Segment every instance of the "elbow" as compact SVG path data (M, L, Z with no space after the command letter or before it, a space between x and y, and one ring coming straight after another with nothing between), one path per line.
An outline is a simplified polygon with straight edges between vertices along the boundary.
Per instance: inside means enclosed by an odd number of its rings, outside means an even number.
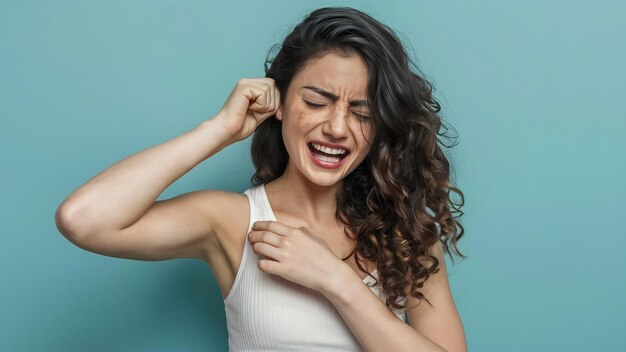
M64 236L67 237L75 235L75 233L72 229L71 222L68 212L62 204L56 209L55 216L55 222L57 230Z
M78 220L80 217L80 210L72 206L65 203L62 203L57 209L55 213L55 222L57 229L62 235L75 244L79 243L81 238L85 235L84 231L81 231L78 225Z

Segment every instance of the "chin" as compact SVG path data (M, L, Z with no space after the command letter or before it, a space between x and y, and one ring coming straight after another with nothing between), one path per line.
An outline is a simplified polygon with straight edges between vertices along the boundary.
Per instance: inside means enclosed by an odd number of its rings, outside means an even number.
M308 178L310 182L320 186L330 187L342 182L346 175L342 174L330 175L321 175L317 172L314 171Z
M314 180L310 180L314 183L320 186L329 187L333 186L340 182L342 180L334 180L326 182L317 182Z

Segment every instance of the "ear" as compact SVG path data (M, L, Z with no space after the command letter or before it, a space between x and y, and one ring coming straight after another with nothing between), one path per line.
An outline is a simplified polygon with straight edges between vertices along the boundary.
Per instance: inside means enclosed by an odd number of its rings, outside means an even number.
M279 103L279 107L276 112L275 115L277 120L282 121L283 113L283 108L282 104Z

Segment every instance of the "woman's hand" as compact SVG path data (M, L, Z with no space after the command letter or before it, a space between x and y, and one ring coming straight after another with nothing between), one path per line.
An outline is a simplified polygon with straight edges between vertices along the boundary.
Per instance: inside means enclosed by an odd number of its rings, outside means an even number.
M269 117L275 114L280 105L280 94L278 90L275 86L275 81L271 78L242 78L237 83L219 112L212 120L221 124L230 135L232 139L232 143L244 140L254 132L259 124Z
M252 245L253 251L262 257L258 263L258 267L261 271L277 275L298 284L324 293L330 281L331 276L339 272L338 268L346 264L332 252L326 241L314 235L303 227L295 228L276 221L258 221L253 224L252 230L249 234L248 239Z

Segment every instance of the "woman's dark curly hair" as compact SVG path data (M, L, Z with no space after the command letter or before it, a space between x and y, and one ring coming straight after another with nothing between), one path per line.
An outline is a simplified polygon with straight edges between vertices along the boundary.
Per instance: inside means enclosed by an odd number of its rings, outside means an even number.
M450 246L460 257L465 258L455 244L463 235L463 227L453 214L464 215L460 208L464 202L463 193L450 181L450 164L439 145L439 131L443 124L438 114L441 105L432 97L433 85L409 68L409 62L419 70L409 58L394 31L363 12L349 7L326 7L313 11L287 35L273 61L269 54L280 44L276 44L270 49L265 65L266 76L274 79L284 105L289 84L296 73L310 60L331 52L346 55L358 52L367 64L369 74L367 91L375 134L369 154L355 170L344 178L337 194L336 218L346 226L345 234L356 242L354 249L346 259L356 252L356 261L359 268L364 271L360 257L376 263L383 290L387 297L386 306L395 309L406 308L400 301L409 294L432 305L419 290L430 275L439 271L439 262L430 250L440 242L453 261ZM285 171L289 157L281 137L281 122L273 117L265 120L257 127L252 140L252 158L256 171L252 178L253 185L265 184L278 178ZM457 204L449 198L451 191L461 196Z

